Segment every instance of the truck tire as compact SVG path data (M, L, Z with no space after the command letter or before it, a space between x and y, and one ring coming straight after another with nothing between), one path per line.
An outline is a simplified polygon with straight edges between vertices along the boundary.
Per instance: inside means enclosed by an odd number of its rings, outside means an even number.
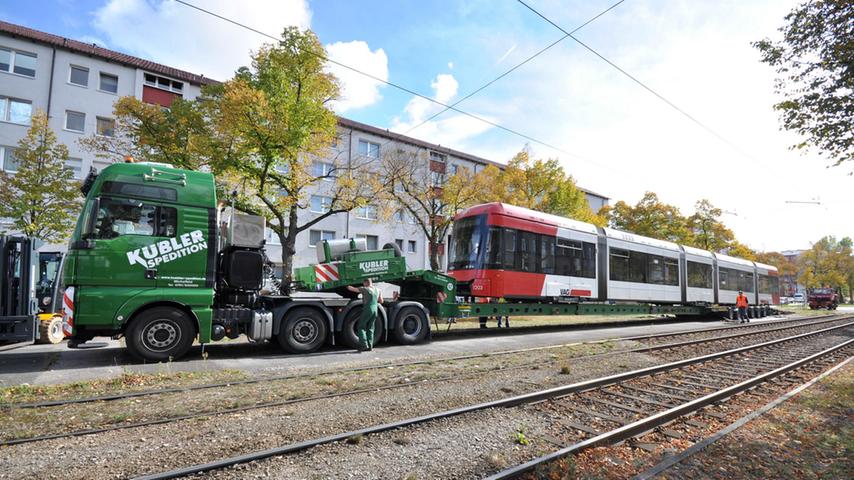
M65 336L62 327L62 317L54 316L47 320L39 320L39 338L37 343L42 344L59 344L64 340Z
M138 359L148 361L165 361L178 359L184 356L191 347L196 335L193 320L183 311L174 307L157 307L144 311L135 318L125 333L127 347L132 356Z
M416 344L425 340L430 329L429 320L422 309L414 305L404 307L397 313L396 326L394 330L394 336L398 343L405 345Z
M326 340L327 334L327 324L326 319L318 309L307 307L299 307L289 311L285 315L285 320L281 326L277 338L279 345L289 353L310 353L320 348Z
M351 348L355 349L359 348L360 343L356 331L356 327L361 314L362 309L361 305L357 305L348 312L343 323L343 328L339 335L340 343ZM384 327L382 315L378 313L374 333L374 345L381 343L384 336Z

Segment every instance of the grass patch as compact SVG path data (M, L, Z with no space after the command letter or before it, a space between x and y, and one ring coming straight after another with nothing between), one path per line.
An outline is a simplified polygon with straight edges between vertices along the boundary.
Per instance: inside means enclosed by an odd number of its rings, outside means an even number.
M170 388L183 387L200 384L225 382L241 380L246 378L245 373L235 370L222 370L207 372L180 372L148 374L125 372L119 377L54 385L34 385L24 384L15 386L0 388L0 403L25 403L55 400L61 400L162 388Z

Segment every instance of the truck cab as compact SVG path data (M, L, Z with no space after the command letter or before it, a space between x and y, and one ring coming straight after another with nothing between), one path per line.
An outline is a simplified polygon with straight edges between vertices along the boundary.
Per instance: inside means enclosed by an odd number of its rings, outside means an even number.
M66 289L63 300L63 328L70 337L72 347L97 335L125 335L130 352L145 358L166 359L183 355L198 334L201 341L209 341L216 272L216 243L217 211L213 176L208 173L173 169L169 165L148 163L122 163L110 165L97 175L93 170L84 182L85 203L70 241L63 276Z

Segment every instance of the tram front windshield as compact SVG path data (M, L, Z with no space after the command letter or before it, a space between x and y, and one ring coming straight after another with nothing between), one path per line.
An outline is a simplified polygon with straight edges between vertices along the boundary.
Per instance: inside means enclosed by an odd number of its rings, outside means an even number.
M461 219L455 222L452 235L451 262L449 266L449 270L459 270L476 269L481 268L482 260L482 253L487 236L486 215L479 215Z

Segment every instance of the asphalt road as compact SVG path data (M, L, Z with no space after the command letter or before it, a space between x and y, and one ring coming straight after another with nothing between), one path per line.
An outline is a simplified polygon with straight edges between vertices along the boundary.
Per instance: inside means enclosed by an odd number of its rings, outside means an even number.
M238 341L205 346L206 358L202 358L201 347L197 346L182 360L168 363L140 364L127 354L120 341L97 338L93 342L106 341L106 347L81 350L68 349L65 343L54 345L29 345L0 352L0 385L7 386L23 384L52 384L121 376L124 372L151 373L232 369L243 370L251 375L282 374L298 369L340 367L432 357L445 357L604 339L618 337L674 332L723 325L721 321L689 321L676 323L628 326L622 325L580 329L567 326L566 330L532 333L522 335L472 336L442 340L415 346L380 345L373 351L363 353L332 347L310 355L289 355L279 349L275 342L261 345ZM770 316L757 322L776 319Z

